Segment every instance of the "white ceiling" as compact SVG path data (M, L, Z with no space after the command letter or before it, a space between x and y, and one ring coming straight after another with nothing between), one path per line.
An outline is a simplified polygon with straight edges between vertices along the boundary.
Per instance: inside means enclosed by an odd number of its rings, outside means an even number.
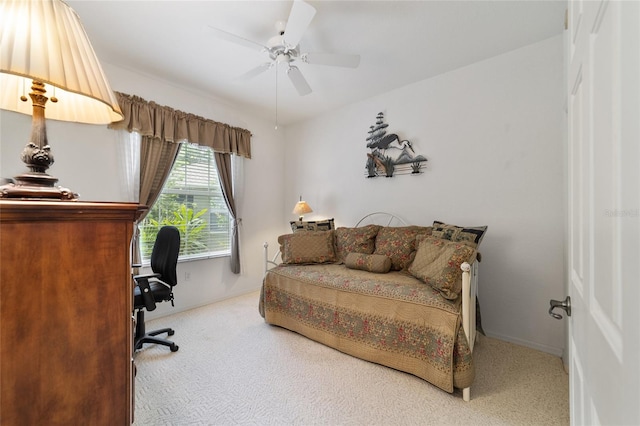
M318 11L300 42L302 52L356 53L361 55L360 67L354 69L297 63L314 92L302 98L297 94L281 67L278 72L278 121L283 124L293 123L341 106L374 96L559 34L563 31L566 2L562 0L466 1L345 1L307 0ZM140 1L67 0L68 4L77 12L101 61L154 76L177 85L197 90L209 96L226 100L267 118L275 117L276 89L275 67L247 82L233 82L236 77L267 61L267 55L214 37L202 31L206 24L263 44L276 33L274 25L277 20L287 20L293 1Z

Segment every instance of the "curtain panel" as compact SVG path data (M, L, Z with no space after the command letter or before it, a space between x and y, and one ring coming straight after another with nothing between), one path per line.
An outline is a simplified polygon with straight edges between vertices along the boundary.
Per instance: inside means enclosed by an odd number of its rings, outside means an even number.
M159 196L161 192L165 182L169 175L180 149L180 143L164 143L158 139L147 136L142 136L140 146L139 204L150 208L140 214L136 220L132 242L132 265L138 265L142 263L142 259L140 247L140 234L139 225L148 214L151 208ZM136 268L134 274L140 273Z
M230 259L231 265L231 271L236 274L240 274L240 268L239 239L238 233L241 220L238 216L233 195L233 178L232 171L231 156L215 152L214 156L218 172L219 179L221 186L224 198L232 219L231 257Z
M124 120L108 125L114 129L125 129L130 132L135 131L144 136L164 141L177 143L186 140L193 143L212 148L214 152L239 155L251 159L251 132L245 129L239 128L160 105L137 96L115 92L120 107L124 115Z

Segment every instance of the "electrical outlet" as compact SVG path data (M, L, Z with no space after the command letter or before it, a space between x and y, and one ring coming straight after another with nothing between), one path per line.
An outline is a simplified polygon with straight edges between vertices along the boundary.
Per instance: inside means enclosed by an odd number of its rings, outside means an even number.
M191 276L190 272L185 272L184 279L186 281L190 281Z

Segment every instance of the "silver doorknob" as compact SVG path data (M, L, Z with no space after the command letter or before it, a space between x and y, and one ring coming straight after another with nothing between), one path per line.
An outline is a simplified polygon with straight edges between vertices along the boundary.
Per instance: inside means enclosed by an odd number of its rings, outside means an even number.
M556 308L560 308L566 311L567 316L571 316L571 300L568 295L564 301L550 300L550 307L548 312L550 316L554 318L559 320L563 318L563 316L552 311Z

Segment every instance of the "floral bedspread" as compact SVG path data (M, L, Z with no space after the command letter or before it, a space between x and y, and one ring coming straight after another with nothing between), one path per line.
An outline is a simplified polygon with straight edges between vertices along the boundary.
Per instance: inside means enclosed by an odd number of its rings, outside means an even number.
M326 264L322 265L282 265L269 270L264 280L259 305L260 313L268 323L286 328L351 355L415 375L450 393L454 387L463 388L470 386L475 374L472 357L461 323L459 301L446 300L437 291L406 273L398 272L379 274L347 268L343 265Z

